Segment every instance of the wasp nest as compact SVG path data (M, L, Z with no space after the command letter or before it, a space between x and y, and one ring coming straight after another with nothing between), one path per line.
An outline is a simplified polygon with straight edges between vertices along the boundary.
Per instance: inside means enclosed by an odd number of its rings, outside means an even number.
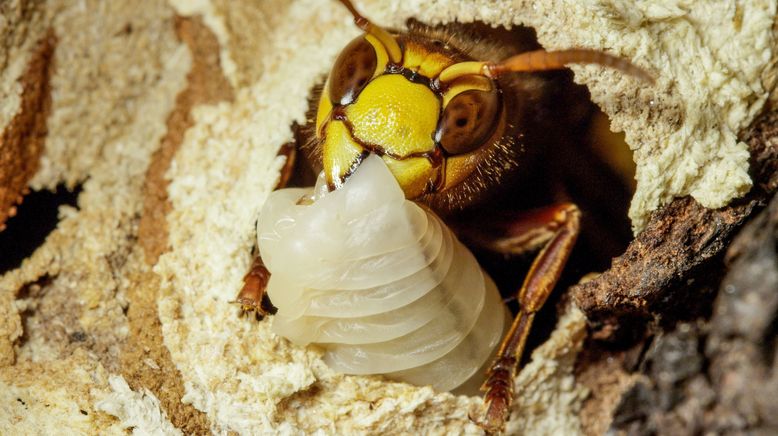
M344 376L326 367L317 349L295 346L271 333L269 322L246 322L230 304L249 264L257 215L283 164L277 149L293 139L292 123L304 123L310 90L328 70L340 48L359 33L346 11L334 1L148 0L141 8L131 1L10 1L0 6L0 102L0 223L7 219L28 189L80 188L77 206L61 206L57 227L21 265L0 276L0 433L43 432L53 428L97 432L132 427L150 431L200 433L291 431L360 432L480 432L467 415L480 400L365 376ZM375 22L401 28L409 17L431 23L482 21L495 26L527 25L536 29L539 42L547 48L590 47L627 57L657 76L656 86L646 86L599 67L573 67L577 81L587 84L594 100L610 118L612 129L625 131L637 165L637 188L630 214L636 231L645 227L650 212L678 196L691 195L704 206L720 207L749 191L748 151L735 135L752 121L772 92L775 2L588 2L459 0L365 1L357 5ZM573 372L585 336L586 318L572 306L518 377L510 432L573 434L595 427L582 427L581 414L587 390Z

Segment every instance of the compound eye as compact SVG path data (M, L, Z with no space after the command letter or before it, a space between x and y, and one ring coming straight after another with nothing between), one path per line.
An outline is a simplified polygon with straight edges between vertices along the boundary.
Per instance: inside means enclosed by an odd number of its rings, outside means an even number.
M374 47L363 37L358 37L346 46L338 57L331 72L329 84L329 98L335 104L345 105L354 101L356 97L362 89L373 76L377 65L377 57Z
M484 145L497 127L501 105L498 89L493 89L489 91L473 90L465 91L455 96L446 106L435 135L435 139L451 156L470 152Z

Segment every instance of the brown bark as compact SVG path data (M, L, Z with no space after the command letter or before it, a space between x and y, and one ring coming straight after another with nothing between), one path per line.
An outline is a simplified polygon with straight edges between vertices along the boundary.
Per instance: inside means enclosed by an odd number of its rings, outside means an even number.
M652 342L640 366L643 376L621 399L614 416L613 427L629 434L778 434L778 406L775 401L778 391L778 279L778 196L774 196L767 210L761 213L740 232L727 252L728 272L721 283L711 319L679 324L674 330L659 335Z
M749 145L754 186L749 194L722 209L708 210L689 198L679 199L654 214L648 227L630 245L623 255L614 260L612 268L593 280L574 287L572 296L591 318L595 332L578 363L578 378L593 391L582 412L582 421L588 434L600 434L609 429L619 434L715 434L750 431L771 433L778 430L774 400L778 392L778 254L778 194L778 110L762 115L741 138ZM650 319L659 322L665 329L643 329ZM631 345L628 350L613 349L609 342ZM769 201L769 208L760 212Z

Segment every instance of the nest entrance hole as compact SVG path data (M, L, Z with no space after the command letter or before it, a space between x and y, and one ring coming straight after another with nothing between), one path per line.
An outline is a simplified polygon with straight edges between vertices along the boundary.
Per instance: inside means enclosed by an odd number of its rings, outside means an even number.
M543 99L535 107L540 124L524 138L521 146L528 149L519 165L523 172L507 175L502 183L469 208L453 217L468 220L476 225L504 210L526 210L568 201L577 204L582 211L582 227L579 239L557 287L542 311L536 316L535 327L530 336L524 358L527 359L532 349L548 339L557 321L557 307L565 294L564 290L576 283L586 274L603 271L609 267L612 258L623 253L633 237L628 216L629 205L635 188L635 167L623 134L610 131L608 117L592 102L586 86L574 84L571 70L533 73L545 79L547 84ZM519 308L514 296L521 285L535 255L507 256L470 246L483 268L492 276L513 313ZM533 29L525 27L495 28L483 23L455 24L444 26L449 31L472 35L476 44L510 44L516 53L541 48ZM312 186L317 178L311 163L306 160L306 153L300 152L287 186ZM310 120L307 126L294 126L296 144L303 145L307 132L313 132L315 128ZM314 90L311 97L308 119L313 121L317 102L314 97L319 92ZM411 20L409 26L420 24Z

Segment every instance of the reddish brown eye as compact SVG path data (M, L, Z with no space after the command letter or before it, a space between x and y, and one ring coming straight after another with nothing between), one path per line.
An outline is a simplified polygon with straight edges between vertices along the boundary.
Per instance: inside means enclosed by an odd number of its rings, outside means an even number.
M451 155L467 153L479 148L491 136L498 124L500 105L499 91L495 89L490 91L472 90L466 91L454 97L446 106L435 135L435 140Z
M362 89L372 77L375 71L377 63L377 57L374 47L363 37L358 37L346 46L338 57L331 72L329 86L329 96L332 103L344 105L351 103Z

